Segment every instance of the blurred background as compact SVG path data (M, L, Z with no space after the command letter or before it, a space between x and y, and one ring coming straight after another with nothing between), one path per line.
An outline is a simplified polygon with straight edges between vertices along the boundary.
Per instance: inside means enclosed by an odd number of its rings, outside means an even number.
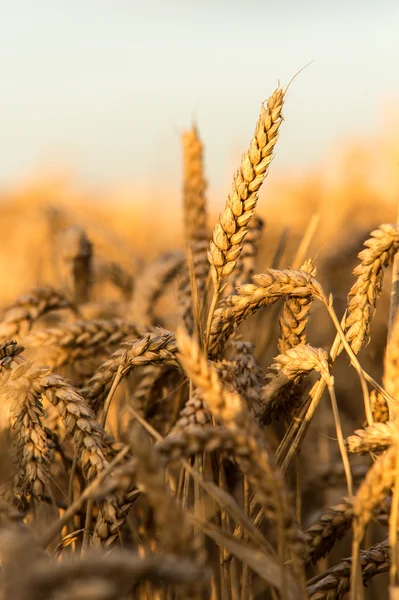
M203 143L212 224L223 206L242 153L248 146L262 103L280 83L286 85L299 70L308 65L294 80L286 97L285 118L270 175L262 189L259 210L268 223L268 239L277 238L286 226L294 237L301 234L313 213L320 216L314 251L327 258L349 236L358 243L364 232L385 220L395 220L399 186L399 98L398 44L399 6L396 2L309 2L220 1L158 0L144 3L133 0L71 0L65 2L50 0L0 0L0 70L2 82L0 100L0 128L3 150L0 163L0 190L3 214L0 231L6 252L0 253L5 299L10 300L28 284L46 277L44 239L48 234L48 219L54 227L54 209L63 213L64 222L82 224L92 236L106 230L110 241L106 250L122 260L136 251L152 256L159 250L181 244L181 133L196 121ZM156 213L157 236L152 235ZM42 247L44 256L35 261Z

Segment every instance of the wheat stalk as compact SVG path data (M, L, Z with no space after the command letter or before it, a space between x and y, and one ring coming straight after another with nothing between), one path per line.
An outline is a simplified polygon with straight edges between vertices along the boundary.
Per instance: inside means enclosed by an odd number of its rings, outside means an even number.
M284 483L277 468L275 467L270 450L261 434L250 420L244 404L239 395L223 386L216 369L211 365L201 353L198 345L188 338L189 337L180 330L177 335L179 350L179 358L193 383L201 389L204 398L215 417L222 420L235 435L236 448L236 455L241 467L256 491L268 517L277 524L281 541L280 552L284 553L287 549L297 574L301 578L302 564L301 556L303 551L302 542L291 511L286 494Z

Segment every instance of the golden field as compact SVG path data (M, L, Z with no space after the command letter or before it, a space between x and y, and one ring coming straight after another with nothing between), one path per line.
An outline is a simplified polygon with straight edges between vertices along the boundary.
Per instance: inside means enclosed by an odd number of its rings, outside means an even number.
M395 314L397 291L391 283L398 249L399 145L391 121L379 135L343 142L313 168L298 173L278 166L278 141L285 91L277 90L262 110L248 152L238 157L232 189L216 190L206 179L206 143L194 127L183 134L181 181L172 184L154 181L152 194L135 184L114 190L87 191L70 177L51 175L26 180L2 190L1 251L0 391L3 458L0 508L1 598L44 599L212 598L216 600L281 599L395 598L399 588L397 571L398 481L399 322Z

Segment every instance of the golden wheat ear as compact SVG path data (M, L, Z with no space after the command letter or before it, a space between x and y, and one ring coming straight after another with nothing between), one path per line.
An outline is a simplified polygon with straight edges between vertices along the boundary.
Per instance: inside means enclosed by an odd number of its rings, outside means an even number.
M192 129L182 134L183 159L183 204L185 244L188 264L188 268L183 271L180 288L179 300L182 306L184 322L188 331L192 333L196 324L196 331L202 331L202 320L206 302L207 282L209 267L207 252L209 236L207 222L207 203L206 190L207 184L204 173L203 146L199 136L197 126L193 125Z

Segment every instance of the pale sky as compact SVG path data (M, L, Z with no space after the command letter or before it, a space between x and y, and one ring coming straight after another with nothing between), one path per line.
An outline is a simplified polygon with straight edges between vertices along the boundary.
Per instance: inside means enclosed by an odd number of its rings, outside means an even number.
M294 81L287 97L285 120L275 160L280 167L310 167L339 140L378 129L384 100L399 100L399 3L395 0L385 2L301 0L271 1L263 0L152 0L0 0L0 132L1 138L0 187L7 186L46 165L69 168L81 182L102 186L125 182L168 182L180 177L180 131L189 126L194 116L206 147L207 174L212 184L218 186L231 179L231 169L249 143L261 102L273 91L279 80L285 85L300 68L313 61Z

